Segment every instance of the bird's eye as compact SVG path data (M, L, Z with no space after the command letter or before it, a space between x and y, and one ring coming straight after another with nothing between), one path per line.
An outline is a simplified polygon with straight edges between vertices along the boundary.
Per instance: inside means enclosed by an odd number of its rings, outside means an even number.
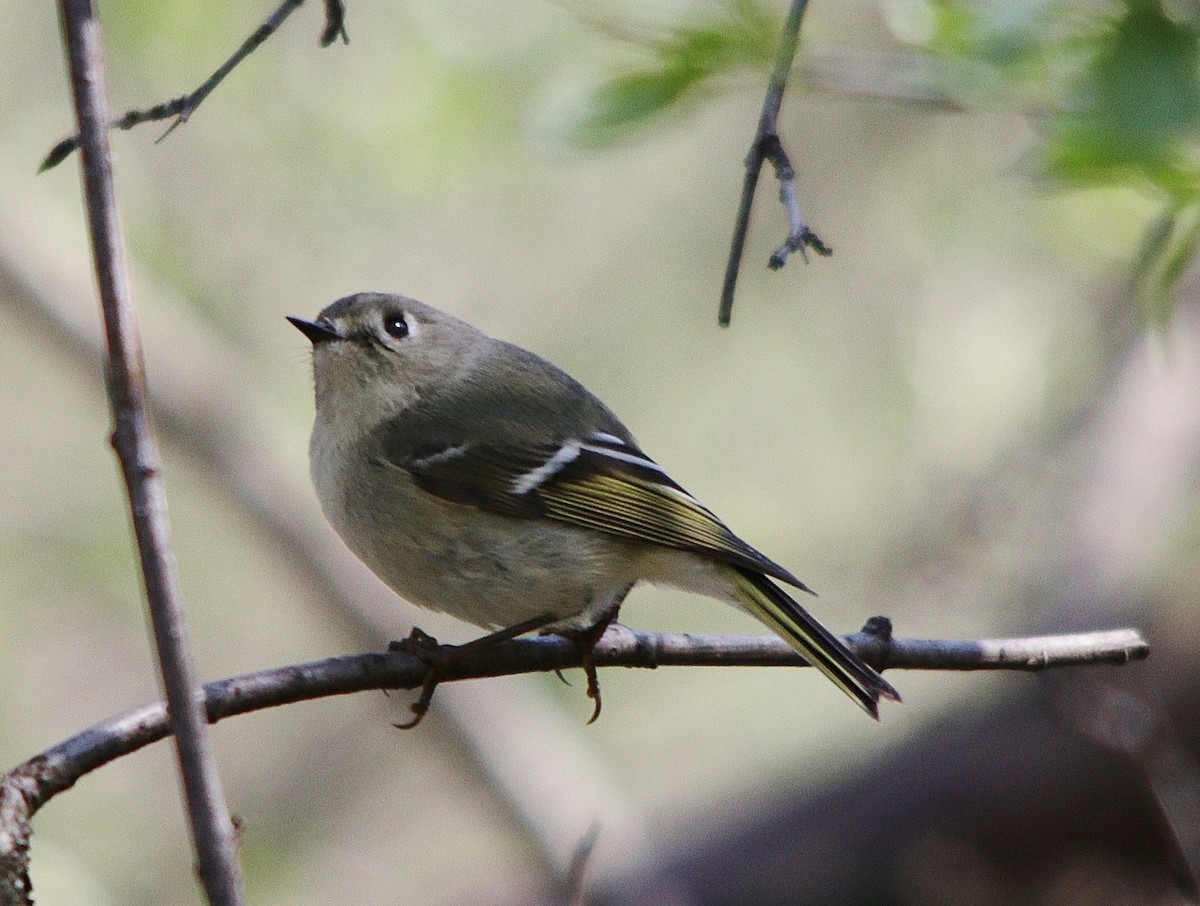
M394 338L403 338L409 335L410 329L408 324L403 314L397 313L397 314L385 315L383 323L384 329L387 334Z

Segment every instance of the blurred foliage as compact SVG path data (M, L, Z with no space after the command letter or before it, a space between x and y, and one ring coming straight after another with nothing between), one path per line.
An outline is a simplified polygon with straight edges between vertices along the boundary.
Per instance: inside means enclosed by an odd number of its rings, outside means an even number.
M353 5L350 47L317 51L320 9L309 4L164 143L153 126L113 136L152 391L220 420L191 439L159 408L177 555L197 654L208 677L380 646L412 627L392 595L347 561L349 592L382 627L366 640L254 516L257 498L235 499L237 476L260 476L296 507L295 524L325 530L305 466L312 403L306 344L284 321L356 289L390 289L428 300L562 364L613 405L656 458L756 545L797 569L822 592L816 612L844 631L883 611L909 636L977 636L1137 623L1155 631L1155 660L1128 669L1150 688L1193 669L1200 514L1189 434L1197 394L1172 378L1198 359L1165 342L1162 373L1132 387L1115 379L1142 344L1132 317L1114 310L1113 263L1132 259L1141 228L1161 212L1159 247L1185 250L1188 219L1127 190L1077 191L1047 200L1014 185L1010 163L1045 135L996 107L1064 108L1096 35L1113 24L1091 8L1027 25L1082 35L1064 62L1025 53L1015 4L972 12L978 54L928 49L944 28L902 35L893 5L812 3L799 70L841 40L922 64L984 114L944 115L922 106L804 98L801 83L785 103L788 137L803 154L807 200L840 254L807 272L744 271L737 330L718 332L712 320L743 157L786 2L760 0L763 48L757 58L703 32L724 27L732 0L642 0L590 6L608 16L658 16L665 26L623 42L550 4L451 2ZM439 691L439 718L458 695L491 692L499 703L476 716L478 750L453 741L440 718L413 735L391 730L411 699L381 694L280 709L216 728L223 776L246 831L242 840L254 903L529 903L546 870L506 803L547 803L549 829L570 848L599 813L633 816L605 823L588 875L601 880L654 853L708 838L727 819L773 813L790 791L816 797L912 740L938 740L940 715L953 722L1044 683L1027 677L905 675L905 704L879 726L857 714L818 678L786 671L668 670L605 676L606 715L588 728L581 694L547 675ZM0 348L0 634L0 753L11 766L82 727L159 695L138 604L136 564L110 448L99 355L63 349L52 328L7 296ZM74 168L36 176L35 164L71 121L54 6L0 1L18 27L0 31L0 248L28 282L95 329L93 284ZM36 816L34 868L38 902L137 906L198 901L169 747L160 745L91 775ZM114 113L191 89L257 25L269 6L131 1L102 10ZM640 139L590 154L561 155L553 103L598 73L669 71L672 42L710 49L667 106L610 134ZM663 588L633 594L624 617L645 629L755 632L751 618ZM927 787L980 828L996 826L930 762ZM504 741L528 742L529 793L505 771ZM475 631L432 613L418 623L445 640L466 641ZM1055 821L1103 830L1089 798ZM242 449L228 475L195 451ZM1046 799L988 781L984 796ZM1164 340L1195 326L1181 305ZM1013 842L1028 847L1033 826L1016 822ZM778 235L751 236L765 260ZM1089 417L1114 398L1121 418ZM331 533L321 551L349 558ZM1063 892L1045 902L1098 902Z
M1149 221L1131 272L1131 289L1151 320L1162 322L1171 315L1174 292L1200 241L1200 163L1196 141L1200 124L1200 7L1193 1L1164 6L1152 0L1131 0L1100 6L1052 0L1019 0L999 3L980 0L891 0L884 9L895 36L913 48L912 65L934 63L948 107L971 109L1017 106L1039 123L1039 144L1031 153L1034 174L1045 184L1072 189L1127 187L1152 196L1159 211ZM696 97L720 75L749 68L767 69L780 28L778 5L756 0L734 0L715 13L711 6L674 26L656 31L607 21L598 23L605 31L649 49L653 63L614 77L595 89L571 137L580 146L603 145L625 136Z
M1200 106L1200 36L1196 21L1175 21L1155 4L1133 2L1096 32L1094 50L1064 107L1048 124L1042 156L1046 173L1070 186L1126 185L1146 189L1161 200L1161 211L1149 224L1133 269L1133 290L1157 321L1170 316L1173 294L1187 263L1194 257L1197 243L1197 214L1200 209L1200 172L1196 159Z
M611 36L647 47L655 57L649 65L617 76L595 88L569 137L579 146L594 147L608 145L700 94L716 76L740 69L761 69L769 65L780 32L774 14L756 0L732 0L717 16L709 15L665 29L654 29L602 18L593 19L594 25Z

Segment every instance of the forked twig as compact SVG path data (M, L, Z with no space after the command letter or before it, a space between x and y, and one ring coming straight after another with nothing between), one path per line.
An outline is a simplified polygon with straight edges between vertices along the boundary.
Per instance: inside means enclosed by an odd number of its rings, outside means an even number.
M236 51L207 79L193 92L142 110L131 110L110 124L112 128L127 130L146 122L160 121L174 117L174 121L156 141L162 141L179 126L185 123L212 91L248 56L271 36L305 0L284 0L274 13L248 37ZM348 35L344 27L345 11L343 0L325 0L326 22L320 40L321 47L326 47L340 37L344 43L348 43ZM53 147L39 167L40 173L58 165L79 147L80 135L76 134L61 141Z
M721 297L718 321L722 327L730 324L734 294L744 250L755 193L763 163L770 160L780 182L780 198L787 214L789 229L786 241L770 256L769 265L773 270L782 267L792 252L800 251L807 261L805 249L810 248L819 255L828 256L833 252L806 224L798 200L795 171L778 136L777 127L779 113L788 77L794 61L801 22L807 6L807 0L793 0L782 34L756 133L745 163L746 171Z

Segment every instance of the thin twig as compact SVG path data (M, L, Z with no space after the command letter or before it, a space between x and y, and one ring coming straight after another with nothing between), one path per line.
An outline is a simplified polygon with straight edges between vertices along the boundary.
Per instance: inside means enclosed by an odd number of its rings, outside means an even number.
M1130 629L1025 638L972 640L923 640L890 638L886 621L875 618L861 631L845 639L858 654L878 669L1038 671L1055 667L1125 663L1146 658L1149 648L1137 630ZM11 848L27 839L28 822L35 812L56 794L71 787L82 775L165 737L169 732L164 704L156 702L101 722L8 772L0 786L0 870L11 861ZM418 689L428 669L424 660L402 651L337 657L305 664L282 667L211 683L205 687L208 719L213 722L252 711L303 701L376 689ZM787 643L774 636L719 636L639 632L613 625L592 653L597 667L732 666L809 666ZM573 642L555 636L504 641L448 662L442 682L578 668L582 654ZM0 888L9 880L0 875Z
M777 129L778 117L788 77L794 61L801 22L807 6L807 0L793 0L781 37L756 133L745 162L746 172L722 292L718 323L727 327L730 322L734 295L749 226L750 213L762 166L767 160L773 164L781 185L780 197L788 217L789 230L787 239L771 257L769 267L782 267L790 253L811 248L819 255L827 256L833 252L805 223L797 198L795 172L779 139Z
M235 52L207 79L193 92L143 110L131 110L111 123L112 128L127 130L146 122L160 121L174 117L173 122L156 141L162 141L179 126L185 123L212 91L248 56L271 36L305 0L284 0L273 14L249 36ZM327 46L339 37L347 44L349 39L344 27L345 9L342 0L325 0L326 22L320 40L321 47ZM54 168L79 147L80 137L76 134L61 141L51 149L39 168L39 172Z
M149 424L144 367L137 317L130 290L124 242L117 212L108 139L108 113L100 28L91 0L62 0L60 8L80 132L84 189L107 345L107 381L114 426L111 440L124 475L165 693L170 711L200 875L210 903L231 906L245 901L233 830L218 777L203 706L202 692L188 642L171 543L159 452Z
M345 16L346 12L343 0L324 0L326 22L319 41L321 47L325 48L340 38L344 44L349 44L348 34L345 28Z
M599 822L593 822L584 834L576 848L566 872L563 888L565 893L562 899L564 906L585 906L585 885L587 868L599 837L601 828Z

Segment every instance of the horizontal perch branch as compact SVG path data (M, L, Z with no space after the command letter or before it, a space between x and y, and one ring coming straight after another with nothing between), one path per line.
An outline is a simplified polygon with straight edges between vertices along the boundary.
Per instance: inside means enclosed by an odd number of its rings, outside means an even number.
M30 821L40 807L89 772L169 735L166 707L159 701L98 723L11 770L0 783L0 903L27 903ZM1136 630L1129 629L1010 639L970 640L924 640L891 638L889 621L878 616L846 641L876 669L964 670L1039 670L1053 667L1127 663L1147 657L1149 646ZM207 717L212 722L243 713L301 701L374 689L415 689L423 684L427 664L413 655L399 651L337 657L306 664L287 666L210 683L205 686ZM720 636L638 632L614 624L593 651L596 667L725 666L808 666L791 647L775 636ZM516 639L473 650L470 656L449 660L443 682L580 667L580 650L570 640L549 636Z
M846 640L863 659L879 669L960 670L1039 670L1053 667L1127 663L1147 657L1149 646L1137 630L1129 629L1010 639L960 640L891 639L887 621L877 617ZM82 775L167 736L169 728L164 705L155 702L97 724L10 771L0 785L0 893L27 851L30 818L48 799L72 786ZM212 722L243 713L310 699L377 689L415 689L423 684L427 664L404 651L336 657L306 664L287 666L210 683L205 687L207 714ZM597 667L724 666L807 666L796 652L776 636L721 636L639 632L613 625L593 651ZM514 639L481 649L448 663L443 682L566 669L580 666L580 653L574 643L556 636Z

